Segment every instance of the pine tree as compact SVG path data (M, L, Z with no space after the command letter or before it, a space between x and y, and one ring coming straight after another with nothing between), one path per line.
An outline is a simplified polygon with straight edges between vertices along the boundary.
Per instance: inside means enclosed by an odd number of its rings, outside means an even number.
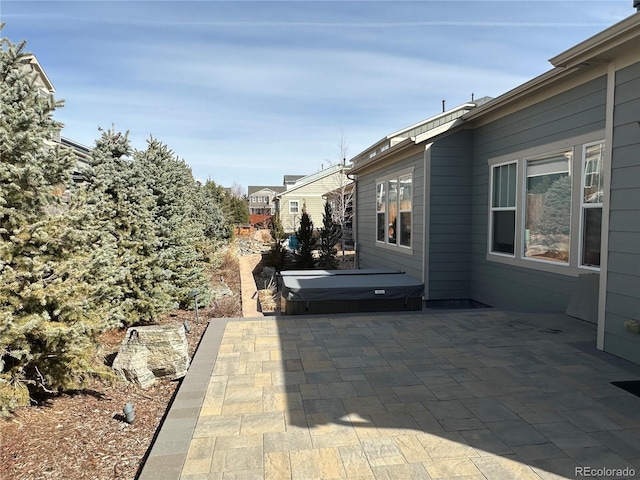
M53 392L63 389L80 387L92 375L105 374L105 369L93 362L97 335L105 329L107 324L100 312L90 308L95 287L87 280L85 238L83 230L78 230L66 213L68 208L63 201L70 183L75 158L69 150L54 144L51 140L62 126L53 119L53 111L63 105L40 90L27 66L30 58L24 51L25 42L15 45L3 38L0 42L0 363L0 412L29 403L28 387Z
M224 189L209 179L205 184L199 188L200 193L199 204L196 210L197 218L201 224L206 238L214 242L225 242L231 239L233 232L232 226L227 220L224 207L225 197Z
M199 294L198 301L206 304L210 301L211 295L209 284L204 275L204 262L196 247L204 238L203 226L198 221L197 209L199 198L198 188L190 169L183 160L178 159L168 147L155 139L151 138L145 151L136 152L134 166L145 180L154 200L151 210L152 221L157 242L157 253L161 267L166 275L170 294L183 308L193 304L192 292L197 290Z
M250 219L248 204L245 198L237 197L232 195L227 197L226 205L229 213L228 218L232 222L233 226L241 225L245 225L249 223Z
M319 240L320 246L320 255L318 261L318 266L323 269L334 269L338 268L337 251L335 247L341 237L341 229L339 224L334 221L332 207L327 200L324 205L323 226L320 230Z
M315 265L315 260L313 255L313 251L316 245L317 241L314 235L314 227L310 217L307 212L306 205L303 204L302 214L298 230L296 232L297 246L294 255L296 266L301 269L313 269Z
M86 181L82 187L92 231L94 236L94 262L110 257L112 262L109 271L104 271L95 280L104 286L106 300L111 302L115 310L114 315L124 325L139 323L152 323L162 314L178 305L171 297L168 272L163 269L158 253L160 244L155 232L152 210L155 204L154 198L147 186L144 173L134 166L130 158L132 151L127 134L117 133L113 128L103 132L92 152L92 165L84 174ZM115 250L115 258L107 253Z
M267 258L267 262L268 266L272 266L277 272L281 272L285 266L286 254L286 250L284 244L286 237L280 218L279 212L276 212L272 218L270 230L272 238L273 238Z

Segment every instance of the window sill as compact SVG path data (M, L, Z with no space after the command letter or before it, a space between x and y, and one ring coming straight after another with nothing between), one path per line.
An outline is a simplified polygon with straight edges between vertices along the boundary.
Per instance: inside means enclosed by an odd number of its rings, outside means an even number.
M413 247L409 247L393 245L387 244L376 240L375 245L376 247L392 252L408 255L413 255Z
M498 263L514 267L562 275L577 277L580 273L584 273L585 268L579 268L566 263L562 264L550 261L518 258L510 256L492 253L486 253L486 260L493 263Z

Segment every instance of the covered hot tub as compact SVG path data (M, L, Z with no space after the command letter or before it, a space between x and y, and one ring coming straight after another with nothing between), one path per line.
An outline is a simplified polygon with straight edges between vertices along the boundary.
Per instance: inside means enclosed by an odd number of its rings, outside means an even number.
M391 311L412 311L421 310L424 287L424 283L401 271L390 269L359 269L355 270L293 270L280 272L279 287L281 291L281 312L288 315L368 312Z

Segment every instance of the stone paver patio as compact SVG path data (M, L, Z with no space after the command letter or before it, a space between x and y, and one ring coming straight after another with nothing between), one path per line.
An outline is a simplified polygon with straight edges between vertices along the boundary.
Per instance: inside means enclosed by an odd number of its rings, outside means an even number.
M640 398L609 384L613 381L640 379L640 367L595 350L595 326L560 314L532 314L482 309L470 311L429 311L394 314L271 317L231 320L212 320L144 466L140 479L447 479L474 480L578 478L581 471L606 469L594 478L640 477Z

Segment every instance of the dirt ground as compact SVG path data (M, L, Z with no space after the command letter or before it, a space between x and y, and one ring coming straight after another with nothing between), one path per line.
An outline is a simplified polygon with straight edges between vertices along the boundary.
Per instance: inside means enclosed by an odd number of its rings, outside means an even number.
M124 382L112 383L95 381L85 390L39 399L36 405L19 409L9 418L0 419L0 480L63 479L67 480L86 479L98 480L135 478L147 455L157 430L179 385L178 381L161 380L146 390ZM211 273L211 277L217 279L222 275L235 296L226 298L199 311L199 323L194 311L177 311L166 316L160 323L181 323L186 319L191 327L187 337L191 356L195 351L210 318L241 317L240 284L236 258L236 266L225 264L222 269ZM125 334L124 329L105 333L100 339L105 356L115 355ZM131 425L124 421L123 408L130 401L135 407L135 420Z

